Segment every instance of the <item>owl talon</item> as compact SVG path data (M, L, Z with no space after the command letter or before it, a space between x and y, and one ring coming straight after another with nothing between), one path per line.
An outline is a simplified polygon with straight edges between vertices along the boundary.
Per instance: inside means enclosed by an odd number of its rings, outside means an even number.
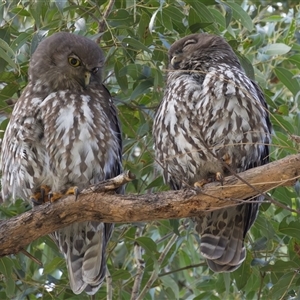
M63 197L63 195L64 194L60 193L55 192L55 193L52 192L48 194L48 201L52 202L51 203L55 202Z
M41 185L39 191L34 194L30 196L30 200L32 201L34 206L39 205L40 205L49 201L48 198L48 196L50 191L50 187L46 185Z
M72 186L74 187L70 187L65 193L56 192L52 192L48 194L48 201L53 202L51 203L55 202L65 196L70 195L75 195L75 200L77 200L79 194L79 190L77 186Z
M204 185L210 182L210 181L206 179L203 179L194 183L194 187L198 188L202 189L200 188L203 188Z
M217 172L215 175L215 180L220 182L221 184L222 186L224 181L224 177L223 174L221 172Z
M80 192L79 191L78 187L77 186L73 186L71 187L67 190L65 194L68 195L75 195L75 202L78 198L78 196Z
M225 164L226 163L229 167L232 163L232 161L230 156L227 152L222 158Z

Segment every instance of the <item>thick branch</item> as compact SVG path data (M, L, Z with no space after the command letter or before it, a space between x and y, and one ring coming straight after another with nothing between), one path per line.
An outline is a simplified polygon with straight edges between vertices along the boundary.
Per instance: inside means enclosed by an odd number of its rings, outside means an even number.
M278 161L238 174L241 178L249 184L244 184L234 176L226 177L222 186L218 183L207 184L201 191L193 189L163 192L154 194L136 195L118 195L110 190L132 179L129 173L125 174L86 190L79 195L77 201L72 195L53 203L48 203L34 208L28 212L0 223L0 256L16 253L31 242L40 237L71 224L71 223L92 220L108 222L134 222L187 217L191 217L206 211L237 204L243 199L257 195L257 189L263 193L279 186L290 186L294 184L296 179L300 177L300 155L292 155Z

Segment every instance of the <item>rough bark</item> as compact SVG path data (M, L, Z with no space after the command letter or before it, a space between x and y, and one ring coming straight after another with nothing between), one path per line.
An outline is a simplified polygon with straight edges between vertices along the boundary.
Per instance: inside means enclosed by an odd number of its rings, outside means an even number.
M235 205L244 199L269 191L279 186L292 186L300 176L300 155L292 155L278 161L238 174L239 179L235 176L226 177L222 185L216 182L205 185L201 190L192 188L179 191L172 191L141 195L117 195L111 190L133 179L129 173L125 173L113 179L92 187L82 192L75 201L75 196L71 195L52 203L46 203L20 215L0 222L0 256L16 253L31 242L42 236L75 222L80 222L88 220L94 220L106 222L123 223L187 217L191 217L209 210L217 209L222 207Z

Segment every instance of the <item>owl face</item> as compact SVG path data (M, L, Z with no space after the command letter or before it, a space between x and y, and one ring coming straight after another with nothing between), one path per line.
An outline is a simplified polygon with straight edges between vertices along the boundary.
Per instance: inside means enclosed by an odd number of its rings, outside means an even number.
M41 42L32 57L29 70L29 78L33 84L39 84L43 86L43 90L55 91L68 89L77 90L84 90L89 88L102 82L101 75L104 62L104 56L101 50L95 42L87 38L73 34L61 32L55 34Z
M220 63L226 60L234 58L233 62L230 62L236 65L240 65L237 58L230 46L223 38L218 36L200 33L201 34L195 34L189 35L177 41L170 47L169 52L169 68L174 70L181 69L193 69L198 68L200 63L204 62L211 65L211 63L216 62Z

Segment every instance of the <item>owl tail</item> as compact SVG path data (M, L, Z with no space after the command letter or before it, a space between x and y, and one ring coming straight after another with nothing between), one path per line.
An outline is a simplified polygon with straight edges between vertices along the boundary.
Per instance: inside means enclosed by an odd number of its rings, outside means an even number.
M203 256L206 258L208 265L213 272L231 272L237 269L245 259L246 255L244 244L244 239L247 232L250 228L256 217L257 205L244 204L231 208L218 210L208 214L203 219L196 219L197 224L196 228L201 236L200 250Z
M65 236L70 235L70 244L66 243L62 243L63 239L59 240L60 249L65 253L71 289L75 294L79 294L84 291L89 295L93 295L97 292L105 278L106 270L106 246L110 238L113 226L111 224L107 224L94 222L86 222L84 223L73 224L70 226L65 228L60 231L60 237L64 236L64 231L66 231Z

